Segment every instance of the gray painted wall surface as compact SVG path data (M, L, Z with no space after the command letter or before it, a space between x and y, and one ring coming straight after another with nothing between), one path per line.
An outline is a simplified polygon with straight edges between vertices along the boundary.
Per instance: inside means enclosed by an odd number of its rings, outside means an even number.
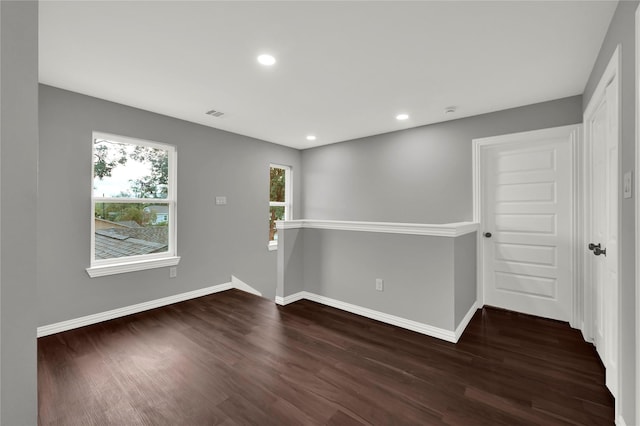
M276 289L276 251L267 251L268 231L269 162L290 165L294 172L294 219L300 210L300 152L296 150L98 99L47 86L40 85L40 151L38 227L38 297L39 325L45 325L227 282L234 275L273 300ZM93 130L173 144L177 147L178 161L177 249L181 258L177 278L169 279L168 268L164 268L90 279L85 270L90 261L91 134ZM215 195L227 195L228 205L215 206Z
M304 257L304 229L291 229L284 232L279 230L278 241L278 275L277 273L278 285L276 295L282 297L294 294L304 290L304 279L303 275Z
M36 270L37 233L36 224L37 196L38 121L38 2L20 2L0 1L0 8L0 173L1 193L0 232L1 236L0 261L0 368L0 390L1 400L0 425L37 425L36 332L37 319Z
M472 139L579 123L582 122L582 97L576 96L568 98L472 117L310 149L302 152L303 192L304 196L302 218L313 219L424 223L446 223L472 220Z
M635 95L635 14L639 1L620 1L617 8L584 92L584 108L585 110L601 77L616 47L621 44L620 90L621 96L621 110L620 183L624 172L635 171L635 120L636 114ZM640 424L640 419L635 419L635 407L640 399L640 395L635 395L635 354L635 230L634 216L635 211L635 199L621 199L621 217L620 260L621 264L620 275L621 327L620 331L621 353L620 371L621 375L620 385L622 396L620 403L621 413L627 425Z
M455 299L454 328L457 328L471 307L477 300L477 260L476 256L477 248L477 233L473 232L454 239L454 271Z
M453 308L454 290L454 245L453 238L333 230L304 229L304 289L309 292L448 330L454 330L454 312ZM375 278L384 279L384 291L380 292L375 289Z

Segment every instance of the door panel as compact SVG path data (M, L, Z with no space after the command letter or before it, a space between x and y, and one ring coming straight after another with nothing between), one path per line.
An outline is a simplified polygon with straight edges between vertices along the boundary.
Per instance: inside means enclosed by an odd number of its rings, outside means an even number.
M499 185L496 189L496 201L505 203L512 202L532 203L539 202L554 202L556 198L555 195L556 189L555 184L551 182L545 183L516 183Z
M492 233L491 238L483 238L483 284L485 303L491 305L544 317L567 321L572 317L572 281L571 264L572 166L571 129L565 128L551 136L548 130L532 133L526 142L503 143L485 148L482 152L483 216L483 231Z
M519 244L495 243L495 257L496 261L504 261L516 263L554 267L557 267L557 261L556 248L552 246L546 246Z
M590 241L595 243L604 244L607 238L606 220L607 210L607 199L606 195L607 177L606 148L606 123L607 115L606 102L599 106L590 124L591 128L592 144L591 148L592 156L590 174L592 178L591 193L592 231ZM603 361L605 357L605 324L604 305L605 301L603 284L606 280L606 271L603 258L590 257L595 290L595 312L594 343Z
M607 86L602 98L586 121L589 133L588 143L591 154L588 165L590 205L591 219L589 241L600 246L607 253L597 256L588 256L593 296L593 331L594 343L606 369L606 383L613 395L617 397L618 379L618 243L619 238L618 199L619 154L618 149L617 98L617 79L613 79Z
M557 298L557 280L553 278L533 277L535 276L517 274L512 272L496 272L495 277L495 287L500 290L503 290L521 294L525 296L535 296L553 299Z
M535 152L525 151L523 152L519 152L505 153L497 158L496 172L502 174L510 172L519 173L526 171L543 170L543 171L555 169L555 151L539 151Z
M503 232L528 233L556 235L556 214L495 214L495 230Z

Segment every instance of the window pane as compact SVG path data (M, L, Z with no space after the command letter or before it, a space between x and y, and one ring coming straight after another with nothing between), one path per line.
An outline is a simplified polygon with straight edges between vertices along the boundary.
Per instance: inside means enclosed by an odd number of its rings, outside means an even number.
M270 169L270 201L275 202L285 202L285 169L272 167Z
M169 204L165 203L95 203L95 260L168 252L168 238Z
M276 225L275 221L280 220L284 220L285 214L285 207L281 206L275 207L270 207L270 216L269 220L270 224L269 229L269 241L277 241L277 232Z
M168 151L158 148L110 141L103 139L95 139L93 161L94 175L93 184L95 197L157 198L166 199L168 195Z

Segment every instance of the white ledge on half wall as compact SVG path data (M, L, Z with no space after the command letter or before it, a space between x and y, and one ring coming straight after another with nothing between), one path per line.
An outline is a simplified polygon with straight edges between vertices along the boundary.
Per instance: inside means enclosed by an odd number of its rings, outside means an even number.
M440 224L405 223L377 222L344 221L330 220L314 220L302 219L304 220L277 221L276 224L277 229L299 229L303 228L353 231L387 233L431 236L450 237L456 237L477 231L478 227L478 223L472 222L463 222Z

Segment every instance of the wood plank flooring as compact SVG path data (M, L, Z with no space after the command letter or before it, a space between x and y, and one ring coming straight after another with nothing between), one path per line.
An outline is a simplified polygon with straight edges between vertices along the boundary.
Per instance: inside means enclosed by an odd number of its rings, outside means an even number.
M386 425L613 425L614 416L613 399L604 386L604 371L592 346L582 341L580 333L564 323L488 308L477 312L458 344L449 343L307 301L279 307L272 302L234 289L229 291L38 339L39 425L359 425L363 424Z

